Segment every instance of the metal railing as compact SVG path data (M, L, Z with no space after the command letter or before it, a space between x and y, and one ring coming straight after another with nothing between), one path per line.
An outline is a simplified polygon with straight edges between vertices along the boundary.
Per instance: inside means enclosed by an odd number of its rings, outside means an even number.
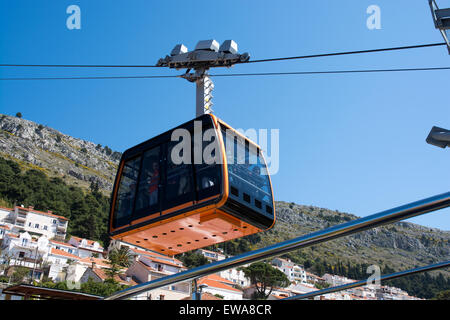
M302 236L273 245L209 264L148 282L137 285L118 292L106 298L106 300L124 299L147 291L183 281L191 280L217 272L253 262L265 259L295 250L346 236L373 228L389 224L444 208L450 207L450 191L442 194L421 200L348 222Z
M323 295L331 293L349 289L363 286L371 284L368 278L364 280L358 281L338 286L323 289L282 299L283 300L297 300L311 298L319 295ZM390 280L401 277L418 273L449 267L450 265L450 260L447 261L407 270L389 274L387 275L383 275L378 279L380 282Z

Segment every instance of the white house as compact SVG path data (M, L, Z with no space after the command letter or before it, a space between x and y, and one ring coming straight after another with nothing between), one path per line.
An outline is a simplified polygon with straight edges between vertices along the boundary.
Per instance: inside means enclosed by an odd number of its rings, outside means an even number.
M208 260L213 262L216 261L224 260L226 257L223 253L217 252L212 251L203 249L198 249L197 251L207 258Z
M12 209L4 207L0 208L0 224L7 225L13 233L17 233L25 231L33 235L38 235L36 236L44 235L49 239L53 238L62 240L65 238L68 224L68 218L53 214L51 210L46 212L36 210L31 206L27 208L21 206L17 206Z
M305 270L303 266L300 266L287 259L285 259L277 257L272 260L272 264L281 271L286 274L287 278L292 282L303 283L307 283L307 275Z
M338 286L354 282L356 281L343 276L329 274L327 273L325 274L324 274L322 278L329 284L334 287L334 286Z
M68 243L72 245L77 248L78 252L78 256L82 258L89 257L93 257L97 256L99 257L103 257L104 248L100 246L101 245L97 242L92 240L84 239L78 237L72 236L69 241Z
M215 295L221 296L225 300L243 300L243 291L238 289L234 287L234 283L215 274L212 274L205 277L201 278L197 281L198 286L206 286L202 290L202 292L206 292Z
M237 268L233 268L226 270L222 271L219 273L220 277L224 278L241 287L247 287L250 285L250 281L247 277L246 279L244 272L239 270Z
M34 270L33 277L37 279L40 279L43 273L42 264L46 257L48 252L48 245L49 241L45 235L43 235L37 239L32 237L28 232L23 232L19 234L9 233L5 233L2 244L2 250L1 263L8 262L9 266L21 266Z
M57 282L65 280L68 268L71 263L77 263L80 259L79 257L73 254L67 252L63 250L54 248L51 247L49 253L47 257L47 261L49 264L49 272L48 276L52 279Z
M155 253L150 253L134 249L130 250L135 254L135 262L130 266L126 272L126 275L132 277L132 279L138 283L141 283L150 281L186 270L179 260ZM135 297L136 300L178 300L192 296L191 295L191 282L182 282L176 284L143 293Z

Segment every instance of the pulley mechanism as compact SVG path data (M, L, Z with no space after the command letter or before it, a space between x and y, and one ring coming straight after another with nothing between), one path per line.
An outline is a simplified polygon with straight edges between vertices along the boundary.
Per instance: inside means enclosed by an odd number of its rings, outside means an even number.
M188 51L187 47L182 44L177 44L171 52L170 56L167 56L158 60L157 66L166 67L177 69L188 69L181 77L191 82L196 82L196 117L200 116L207 113L212 113L212 92L214 85L207 72L210 68L217 67L230 67L237 63L243 63L249 61L250 57L248 53L239 54L237 43L232 40L225 40L219 48L219 43L215 40L203 40L198 42L194 51ZM189 72L194 69L194 72Z

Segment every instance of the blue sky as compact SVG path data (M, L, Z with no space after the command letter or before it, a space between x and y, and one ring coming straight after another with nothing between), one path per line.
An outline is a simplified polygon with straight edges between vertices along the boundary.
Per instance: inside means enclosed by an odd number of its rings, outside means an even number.
M424 140L433 125L450 128L449 71L428 72L264 77L243 77L215 78L214 105L215 114L236 128L280 129L280 170L272 179L276 199L332 209L363 216L448 191L450 178L450 151L427 145ZM254 59L442 42L441 34L434 28L427 1L382 0L250 1L100 1L26 1L17 0L0 2L0 64L154 64L178 43L183 43L192 50L201 39L236 40L240 52L249 52ZM195 116L195 90L193 85L182 79L139 80L5 81L0 81L0 112L12 115L19 111L28 119L52 127L72 136L102 144L120 152ZM216 70L215 73L297 71L450 66L450 58L444 46L404 51L235 66L230 70ZM0 77L43 76L124 75L176 75L184 71L152 69L106 69L0 68ZM409 221L450 231L449 209L410 219ZM81 30L68 30L66 8L73 3L81 8ZM368 7L374 4L381 8L381 30L369 30L366 25Z

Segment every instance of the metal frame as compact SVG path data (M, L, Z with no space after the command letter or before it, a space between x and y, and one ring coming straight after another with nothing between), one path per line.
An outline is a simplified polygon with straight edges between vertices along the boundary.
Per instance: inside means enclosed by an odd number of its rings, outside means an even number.
M370 284L368 279L358 281L343 285L319 290L282 299L283 300L298 300L305 299L320 295L327 294L344 290L364 286ZM384 281L390 280L401 277L423 272L428 271L449 267L450 265L450 260L422 267L415 268L390 274L381 276L379 280Z
M212 112L212 92L214 85L207 72L210 68L217 67L230 67L237 63L247 62L250 58L248 53L239 54L237 43L232 40L225 40L220 47L216 40L203 40L198 42L193 51L188 51L187 47L182 44L177 44L171 52L170 56L158 59L157 66L178 69L187 69L186 73L180 76L190 82L196 82L196 117ZM195 69L195 73L190 73L191 69Z
M450 29L450 8L442 9L439 8L435 0L429 0L429 4L431 11L434 24L436 29L439 29L447 45L447 48L450 55L450 40L445 31Z
M264 248L253 251L182 272L148 282L137 285L118 292L104 299L107 300L125 299L136 295L140 293L155 289L179 282L191 280L234 267L265 259L285 253L338 238L343 237L369 229L393 223L402 220L445 208L450 206L450 191L442 194L414 202L378 213L342 224L338 225L289 240Z

